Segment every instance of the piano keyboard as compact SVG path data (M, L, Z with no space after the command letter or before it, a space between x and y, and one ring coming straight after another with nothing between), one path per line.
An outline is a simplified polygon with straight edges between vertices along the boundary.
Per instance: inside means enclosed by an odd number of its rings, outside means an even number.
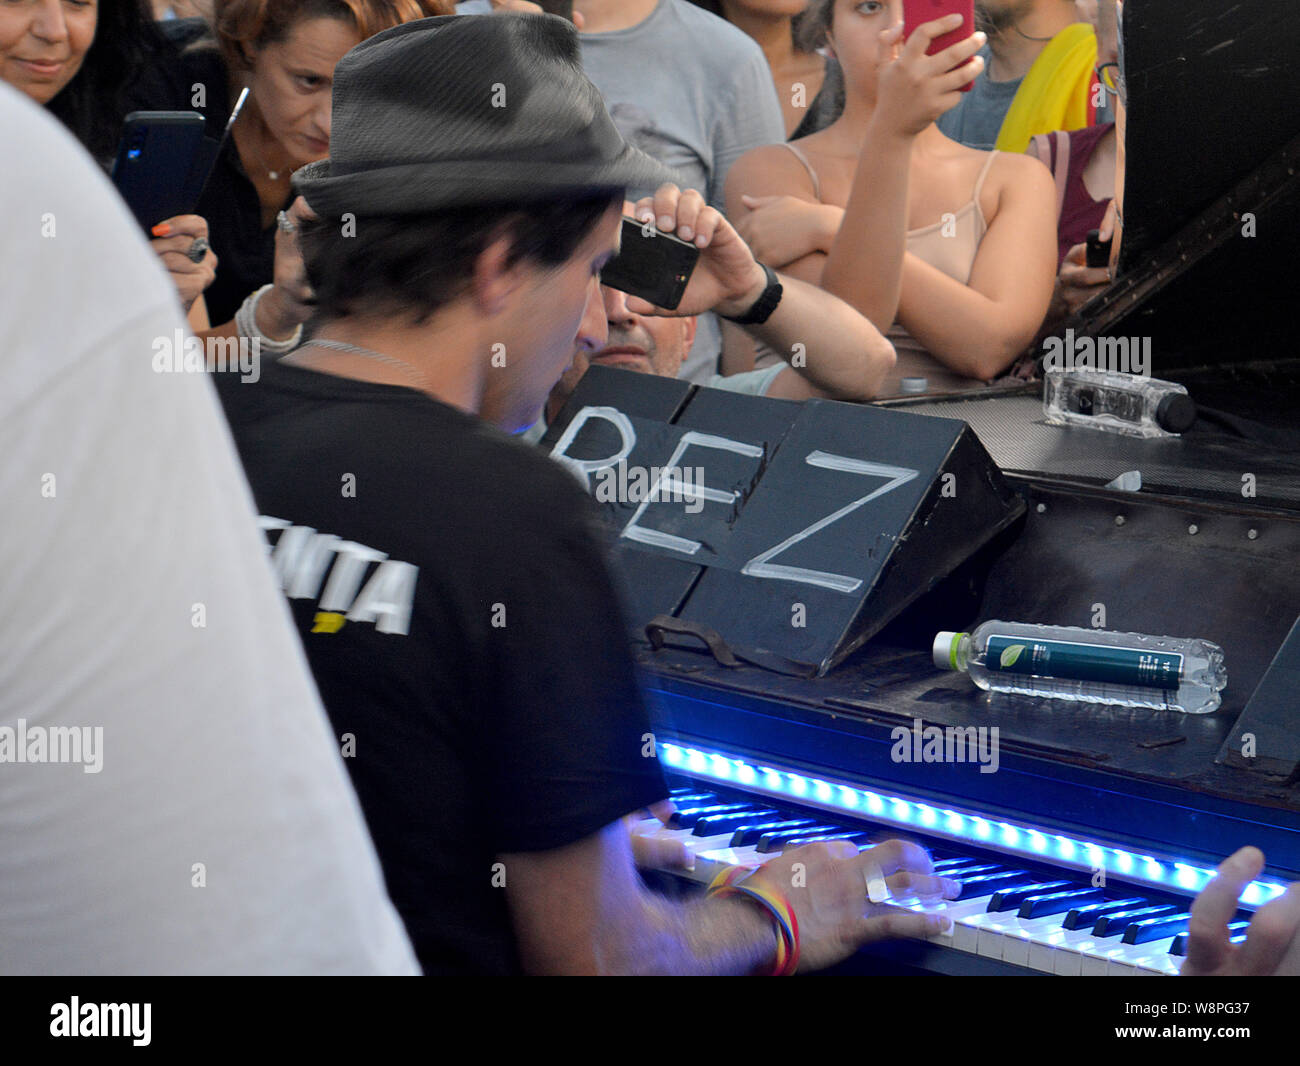
M959 899L934 903L898 901L911 909L944 913L952 919L951 931L929 938L938 947L1046 974L1094 976L1176 976L1186 953L1186 933L1191 899L1113 884L1097 889L1077 870L1056 871L1002 855L985 856L941 840L926 843L933 855L936 874L963 883ZM823 840L849 839L864 849L899 833L888 825L859 824L771 802L690 786L672 790L677 812L667 827L653 817L634 825L633 835L679 844L693 860L693 870L664 870L706 885L720 869L734 865L758 867L783 849ZM1241 915L1231 928L1235 942L1244 939L1248 918Z

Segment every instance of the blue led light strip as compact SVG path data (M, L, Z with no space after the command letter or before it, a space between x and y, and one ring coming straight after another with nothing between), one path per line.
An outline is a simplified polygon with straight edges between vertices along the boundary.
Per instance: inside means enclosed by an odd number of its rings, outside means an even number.
M793 800L802 805L840 812L998 851L1010 853L1090 873L1100 869L1122 880L1186 894L1197 894L1215 875L1215 870L1111 847L1017 823L995 820L968 810L937 806L794 771L772 764L760 765L729 754L661 741L656 745L663 765L691 776L739 786L748 791ZM1286 891L1283 883L1262 879L1249 883L1241 898L1241 905L1251 910Z

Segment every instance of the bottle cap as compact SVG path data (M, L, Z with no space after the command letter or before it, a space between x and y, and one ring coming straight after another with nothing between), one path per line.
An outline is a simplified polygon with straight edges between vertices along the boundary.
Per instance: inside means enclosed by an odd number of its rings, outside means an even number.
M932 659L937 668L947 670L957 670L956 656L960 641L967 634L948 631L941 631L936 635L932 647Z
M1181 434L1191 427L1196 418L1196 406L1189 396L1183 393L1172 393L1163 397L1157 407L1155 419L1159 426L1169 432Z

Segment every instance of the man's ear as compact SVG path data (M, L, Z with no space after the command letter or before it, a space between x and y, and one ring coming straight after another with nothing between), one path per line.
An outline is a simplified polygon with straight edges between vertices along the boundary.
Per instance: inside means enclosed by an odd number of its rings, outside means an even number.
M683 360L689 357L697 332L698 320L697 316L689 316L681 319L684 328L683 337Z
M472 285L472 293L477 304L486 315L498 315L504 310L510 298L519 288L523 279L524 262L520 258L511 263L511 252L512 240L507 232L492 238L474 262Z

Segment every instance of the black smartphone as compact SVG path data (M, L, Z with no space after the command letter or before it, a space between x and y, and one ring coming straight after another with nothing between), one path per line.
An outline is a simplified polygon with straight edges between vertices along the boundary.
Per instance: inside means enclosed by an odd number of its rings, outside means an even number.
M1100 231L1095 229L1088 232L1086 243L1086 266L1090 268L1105 267L1109 265L1112 241L1108 240L1103 243L1100 239Z
M146 231L164 219L193 212L207 176L209 153L204 151L204 118L197 111L133 112L127 116L111 178L135 217Z
M625 216L622 223L620 251L601 271L601 283L639 297L657 306L670 310L678 307L700 253L695 245L659 231L649 222L643 223Z

